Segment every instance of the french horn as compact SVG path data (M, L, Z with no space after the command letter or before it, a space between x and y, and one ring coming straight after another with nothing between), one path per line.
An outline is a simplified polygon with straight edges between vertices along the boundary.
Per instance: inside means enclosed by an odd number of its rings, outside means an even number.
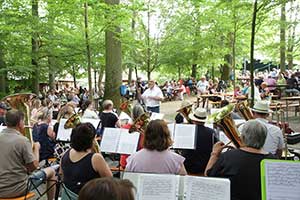
M67 120L64 126L65 129L74 128L81 123L81 115L80 113L76 113L74 114L69 118ZM96 139L96 137L93 141L93 145L92 150L94 153L100 153L100 147Z
M130 127L129 132L130 133L134 132L145 133L143 132L147 129L146 128L150 121L150 116L152 115L148 112L144 112L146 113L141 114L138 118L134 120L133 125Z
M246 101L242 101L242 102L237 103L235 107L239 114L242 115L243 118L247 121L251 119L254 119L253 115L251 111L247 105Z
M233 104L229 104L221 109L221 110L213 114L208 117L208 121L213 123L222 128L226 136L232 141L234 145L238 148L242 146L242 144L241 140L239 136L240 135L238 130L231 116L232 111L234 110L234 106Z
M19 110L23 112L24 114L24 122L25 126L24 131L23 129L21 133L28 138L31 143L32 144L33 144L32 131L30 127L31 126L30 121L30 107L29 105L30 101L37 95L30 93L18 93L16 94L10 95L3 98L2 101L8 103L11 108Z

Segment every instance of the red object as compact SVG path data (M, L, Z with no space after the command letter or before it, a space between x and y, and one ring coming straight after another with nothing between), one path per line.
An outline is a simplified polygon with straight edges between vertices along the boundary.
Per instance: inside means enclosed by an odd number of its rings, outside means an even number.
M190 95L190 88L188 87L186 87L186 93L189 97Z

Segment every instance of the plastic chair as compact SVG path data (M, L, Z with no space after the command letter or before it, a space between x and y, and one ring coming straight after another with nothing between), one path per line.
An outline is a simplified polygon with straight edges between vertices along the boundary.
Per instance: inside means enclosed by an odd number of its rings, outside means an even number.
M0 200L21 200L28 199L28 200L33 198L35 195L35 193L33 192L29 192L28 194L20 197L8 198L0 198Z

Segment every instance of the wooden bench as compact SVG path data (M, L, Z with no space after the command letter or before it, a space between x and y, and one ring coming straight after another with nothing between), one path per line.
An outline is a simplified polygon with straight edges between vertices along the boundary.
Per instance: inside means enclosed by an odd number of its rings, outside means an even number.
M0 200L17 200L32 199L35 195L35 193L33 192L29 192L28 194L20 197L10 198L0 198Z

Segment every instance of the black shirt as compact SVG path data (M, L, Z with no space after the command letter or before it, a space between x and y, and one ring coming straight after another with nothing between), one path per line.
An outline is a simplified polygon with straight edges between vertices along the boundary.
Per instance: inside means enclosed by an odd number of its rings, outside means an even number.
M118 120L118 118L116 114L112 112L104 112L100 113L99 117L101 121L101 126L102 128L106 127L115 128L116 124L116 123Z
M261 187L260 168L260 164L261 160L268 158L276 158L271 154L260 154L247 152L239 149L235 149L223 153L212 168L208 170L207 175L213 177L220 177L229 178L231 183L231 200L261 200Z
M215 137L215 132L213 129L206 127L202 125L197 125L196 130L196 149L194 150L184 150L183 149L182 154L185 158L184 165L188 173L204 173L207 164L210 157L213 145L219 140Z
M290 78L286 80L287 85L287 89L293 89L297 88L297 82L296 78Z
M94 169L92 165L92 159L93 153L88 154L77 162L72 162L70 159L70 150L68 150L64 155L62 158L61 165L63 171L63 175L64 183L68 189L77 194L78 194L81 188L89 181L95 178L99 178L100 176Z

